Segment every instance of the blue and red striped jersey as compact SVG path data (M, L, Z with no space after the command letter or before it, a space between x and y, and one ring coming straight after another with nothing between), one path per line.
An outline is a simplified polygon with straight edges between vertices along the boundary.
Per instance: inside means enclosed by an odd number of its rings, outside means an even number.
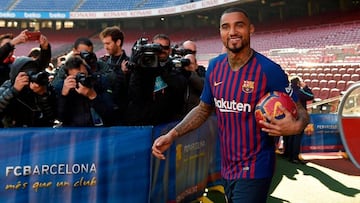
M227 54L223 54L211 60L208 67L203 91L201 96L201 100L206 103L215 106L218 123L221 151L221 173L223 178L228 180L239 179L247 179L271 177L273 175L275 166L275 149L274 138L261 130L257 124L255 118L255 107L261 97L270 91L279 91L291 94L292 90L286 74L279 65L254 50L253 55L247 63L237 71L232 71L227 59Z

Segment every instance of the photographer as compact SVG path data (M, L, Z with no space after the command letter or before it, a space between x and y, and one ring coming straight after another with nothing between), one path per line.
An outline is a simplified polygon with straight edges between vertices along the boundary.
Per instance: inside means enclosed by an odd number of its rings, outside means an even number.
M60 67L59 68L56 74L52 83L56 90L57 91L61 91L63 84L62 84L66 76L66 74L64 68L64 64L68 58L70 58L74 56L79 56L86 61L90 68L89 70L94 74L98 75L102 77L103 77L105 82L111 83L116 81L116 76L115 74L107 64L102 61L97 61L97 57L93 51L93 45L92 41L88 38L84 37L81 37L75 40L73 48L71 52L67 54L64 61Z
M197 64L196 60L195 55L191 54L187 54L182 58L189 60L189 65L185 66L185 70L191 72L185 92L184 97L185 100L182 117L183 117L193 108L198 105L200 101L200 97L203 89L205 76L199 72L198 64Z
M0 88L0 113L4 127L52 127L56 118L56 96L54 90L48 81L48 75L40 66L38 62L29 57L19 57L11 64L10 79L4 82Z
M97 76L91 75L90 68L82 58L78 56L72 56L66 60L63 68L66 74L61 91L58 95L58 110L59 120L62 124L62 126L84 127L99 126L110 126L113 119L113 103L111 95L107 90L107 88Z
M99 58L99 59L107 64L116 74L116 81L112 86L114 101L117 105L116 109L119 121L119 125L123 123L125 111L127 107L128 101L128 95L129 72L126 63L128 62L129 58L123 49L124 37L123 33L118 26L113 26L111 27L107 27L100 32L99 37L101 40L106 51L105 55Z
M155 125L177 120L180 116L184 102L183 96L187 82L187 76L181 68L175 68L170 57L171 50L170 47L170 40L168 36L163 34L159 34L154 36L152 44L148 44L146 40L142 39L135 43L129 63L131 73L129 85L129 103L127 117L128 124L133 125Z

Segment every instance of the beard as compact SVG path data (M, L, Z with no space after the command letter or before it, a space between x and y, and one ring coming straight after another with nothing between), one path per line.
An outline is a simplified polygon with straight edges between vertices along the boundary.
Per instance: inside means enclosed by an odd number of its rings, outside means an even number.
M230 52L235 53L240 53L243 49L244 51L245 46L246 48L249 43L246 40L245 42L243 38L240 44L233 43L232 45L229 41L231 40L228 40L226 46L226 47Z

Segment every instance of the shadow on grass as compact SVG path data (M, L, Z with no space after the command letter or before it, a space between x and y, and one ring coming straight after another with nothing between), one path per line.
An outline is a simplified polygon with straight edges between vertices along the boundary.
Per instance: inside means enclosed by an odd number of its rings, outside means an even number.
M302 171L304 175L308 175L314 177L330 190L335 192L340 193L346 196L353 197L360 192L360 190L355 188L350 188L335 179L324 172L316 168L303 164L294 164L289 162L285 159L278 155L277 154L277 158L276 171L270 189L269 194L272 194L281 181L284 176L292 180L296 180L295 175L299 174L298 170ZM267 203L279 203L288 202L290 201L271 196L269 196ZM301 189L301 183L299 183L299 188L292 188L295 190L304 191Z

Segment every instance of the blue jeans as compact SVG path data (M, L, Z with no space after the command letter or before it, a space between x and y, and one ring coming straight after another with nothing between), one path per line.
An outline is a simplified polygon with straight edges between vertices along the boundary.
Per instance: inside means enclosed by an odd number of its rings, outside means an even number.
M261 179L247 179L227 180L223 179L223 184L225 191L226 196L228 200L228 203L266 203L272 179L273 178L265 178Z

